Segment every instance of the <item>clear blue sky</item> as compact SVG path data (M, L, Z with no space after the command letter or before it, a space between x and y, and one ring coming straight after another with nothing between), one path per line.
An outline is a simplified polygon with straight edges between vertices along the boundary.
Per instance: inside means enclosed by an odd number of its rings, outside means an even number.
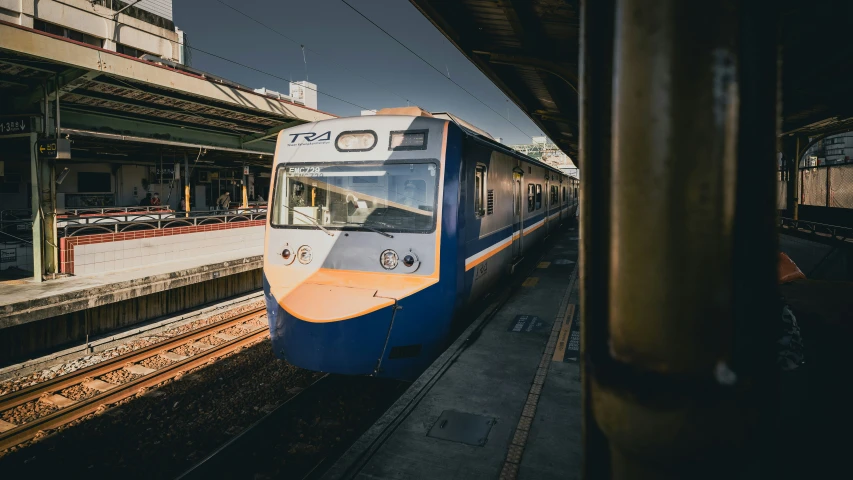
M370 109L407 105L405 98L429 111L449 111L499 137L506 143L529 143L530 139L512 125L439 74L338 0L221 0L263 22L318 53L307 52L308 80L318 85L318 90ZM296 81L305 79L306 73L301 50L299 46L213 0L176 0L173 7L175 24L186 32L191 46L278 76ZM543 135L537 127L406 0L347 0L354 6L432 64L449 74L453 79L531 136ZM287 82L211 56L196 50L192 52L192 66L254 88L264 87L285 93L289 90ZM362 109L320 94L319 109L341 116L359 115Z

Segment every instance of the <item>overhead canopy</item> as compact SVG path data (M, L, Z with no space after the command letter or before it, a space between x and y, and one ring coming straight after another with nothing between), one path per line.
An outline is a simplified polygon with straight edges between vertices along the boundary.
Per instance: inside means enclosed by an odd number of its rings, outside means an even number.
M472 0L410 0L414 5L464 54L513 101L567 154L574 157L578 149L578 42L579 18L578 1L542 0L506 0L494 1Z
M41 114L40 103L44 101L46 88L48 100L54 101L58 86L61 106L60 118L64 133L81 131L242 150L273 152L276 135L282 128L335 117L329 114L294 103L258 94L248 88L199 72L190 72L131 57L16 25L0 22L0 109L5 114Z
M410 0L441 32L534 121L564 152L574 158L578 150L578 119L579 0ZM808 3L787 0L776 4L782 11L781 39L782 43L783 110L782 133L798 133L812 136L853 129L853 98L849 91L849 73L853 68L853 44L846 29L827 25L828 18L849 18L853 12L853 2L833 0L816 0Z

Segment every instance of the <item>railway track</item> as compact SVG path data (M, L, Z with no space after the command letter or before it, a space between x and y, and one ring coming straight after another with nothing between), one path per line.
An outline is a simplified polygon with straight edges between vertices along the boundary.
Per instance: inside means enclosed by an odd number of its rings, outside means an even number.
M37 437L41 432L57 428L103 409L108 405L134 396L145 390L262 339L268 335L268 326L252 324L265 312L260 308L226 320L220 321L146 347L26 388L0 396L0 420L0 437L0 452ZM31 412L24 421L16 422L12 414L16 409ZM61 393L75 390L85 393L74 399ZM110 379L117 379L122 383L110 383Z
M177 480L201 480L211 478L245 479L278 478L313 480L347 449L403 392L408 384L392 380L327 374L273 410L178 476Z

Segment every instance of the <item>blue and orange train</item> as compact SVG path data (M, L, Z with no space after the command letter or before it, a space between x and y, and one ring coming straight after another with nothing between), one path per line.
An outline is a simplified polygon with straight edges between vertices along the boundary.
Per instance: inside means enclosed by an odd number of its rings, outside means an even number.
M279 134L273 170L272 195L265 241L264 286L272 343L276 355L297 366L316 371L407 379L415 379L445 348L454 317L467 304L481 298L554 228L576 217L580 182L555 168L507 148L473 126L449 114L430 114L414 107L380 111L378 115L328 120L287 129Z

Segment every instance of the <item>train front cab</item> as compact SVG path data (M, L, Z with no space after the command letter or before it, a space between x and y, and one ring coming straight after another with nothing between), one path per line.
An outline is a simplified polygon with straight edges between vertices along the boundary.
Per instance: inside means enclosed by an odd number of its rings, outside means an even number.
M297 127L280 133L272 184L274 192L265 243L264 286L274 353L296 366L318 371L414 380L439 353L446 339L457 300L457 263L456 216L459 206L460 130L439 119L392 116L370 118L371 134L376 136L373 148L339 152L334 139L348 131L364 131L363 119L338 119ZM423 132L427 143L423 149L392 149L391 132ZM391 193L409 191L415 190L413 206L402 206ZM395 252L397 266L389 270L381 266L388 250ZM313 145L304 138L322 138L328 132L329 143ZM411 267L404 264L410 255L415 261Z

